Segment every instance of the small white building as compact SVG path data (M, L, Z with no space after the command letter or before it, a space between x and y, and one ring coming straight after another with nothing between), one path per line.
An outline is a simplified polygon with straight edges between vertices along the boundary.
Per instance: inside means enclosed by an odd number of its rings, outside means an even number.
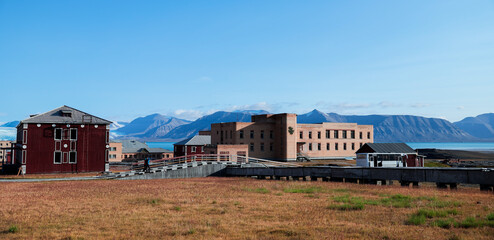
M405 143L366 143L356 152L357 158L356 162L357 166L368 167L424 167L424 156L421 156Z

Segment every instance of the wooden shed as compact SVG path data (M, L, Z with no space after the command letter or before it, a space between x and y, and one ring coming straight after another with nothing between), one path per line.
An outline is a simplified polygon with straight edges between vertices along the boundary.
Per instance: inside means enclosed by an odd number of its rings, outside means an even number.
M370 167L424 167L424 157L420 155L405 143L366 143L356 152L357 156L357 166Z

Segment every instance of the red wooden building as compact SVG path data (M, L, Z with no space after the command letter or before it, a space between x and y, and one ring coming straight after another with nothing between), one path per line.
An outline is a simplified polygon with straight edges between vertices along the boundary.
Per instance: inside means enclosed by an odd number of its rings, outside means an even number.
M211 143L211 136L209 135L197 135L193 137L179 142L178 142L174 144L174 157L185 156L200 154L205 154L204 149L206 145L210 145Z
M109 170L108 158L109 148L109 126L111 122L67 106L61 107L39 115L33 115L29 118L21 121L17 127L17 136L15 160L15 164L18 165L24 174L41 173L100 172Z

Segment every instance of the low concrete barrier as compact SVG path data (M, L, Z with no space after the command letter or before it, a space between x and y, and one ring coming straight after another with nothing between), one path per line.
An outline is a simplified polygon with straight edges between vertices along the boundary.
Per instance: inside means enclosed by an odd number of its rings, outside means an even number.
M456 188L457 184L478 184L482 190L494 190L494 169L468 168L376 168L354 167L278 167L272 168L250 167L246 168L232 167L228 167L222 172L226 176L243 176L247 177L256 176L260 178L270 177L274 179L278 179L282 177L298 179L308 177L312 179L323 178L335 181L341 181L344 179L349 182L377 183L377 181L400 181L405 187L411 183L416 186L421 182L436 182L439 188L450 184L450 188Z

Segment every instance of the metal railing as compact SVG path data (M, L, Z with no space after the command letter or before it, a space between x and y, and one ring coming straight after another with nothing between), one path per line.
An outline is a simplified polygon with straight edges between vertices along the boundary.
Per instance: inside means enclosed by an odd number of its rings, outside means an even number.
M263 159L257 158L248 157L236 155L214 154L198 154L196 155L190 155L171 158L152 160L149 161L149 167L152 168L162 167L171 165L182 164L193 162L229 162L239 164L254 163L262 165L266 167L300 167L301 165L293 163L281 162ZM145 160L141 160L132 164L132 170L144 170L145 166Z

